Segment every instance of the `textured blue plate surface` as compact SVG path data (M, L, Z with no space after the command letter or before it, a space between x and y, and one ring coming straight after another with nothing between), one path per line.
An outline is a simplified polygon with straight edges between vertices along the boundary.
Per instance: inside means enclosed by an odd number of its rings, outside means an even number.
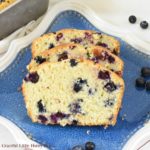
M140 75L140 70L142 66L150 66L150 57L138 52L133 48L123 41L119 39L121 43L121 58L125 61L124 76L126 87L125 94L123 100L123 106L120 112L116 126L110 127L106 130L102 127L79 127L69 126L65 127L55 126L46 126L38 124L33 124L30 119L27 115L24 103L22 94L16 90L21 84L24 77L26 73L26 66L29 62L31 58L30 46L22 50L13 63L4 72L0 73L0 115L1 115L9 119L15 123L24 131L31 136L35 140L43 144L46 144L53 148L57 150L69 150L72 146L85 143L87 141L91 141L95 142L96 146L96 150L120 150L126 141L135 131L141 127L146 119L148 119L147 113L149 112L150 108L150 94L144 90L140 90L135 88L134 83L135 79ZM67 11L59 14L46 32L55 31L64 28L73 28L98 30L90 23L80 14L76 12L72 11ZM90 135L87 134L87 130L90 130ZM123 117L126 120L122 120Z

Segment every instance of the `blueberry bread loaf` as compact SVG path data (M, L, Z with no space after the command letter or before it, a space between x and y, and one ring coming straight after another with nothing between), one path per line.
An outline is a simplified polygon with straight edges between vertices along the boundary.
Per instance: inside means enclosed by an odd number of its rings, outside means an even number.
M38 38L33 42L32 47L32 54L34 57L38 55L41 52L45 50L50 49L58 45L66 43L70 43L70 42L83 45L86 46L91 45L95 45L104 47L110 50L112 53L119 54L120 50L120 46L119 41L118 41L114 38L110 36L100 33L98 33L94 31L86 30L69 29L65 29L52 33L46 34L41 37Z
M30 72L24 79L22 89L28 114L33 122L38 122L44 124L59 124L63 126L67 125L80 125L84 126L86 125L90 126L97 125L102 125L106 126L111 125L115 125L117 118L118 112L120 108L123 95L124 91L124 83L123 79L116 74L110 71L103 67L99 64L94 63L89 60L85 60L68 59L58 62L46 62L38 66L34 72Z
M3 10L4 9L16 1L17 0L0 0L0 10Z
M100 46L91 46L93 45L86 47L82 46L82 45L70 43L71 44L66 44L60 45L55 47L50 50L46 50L38 55L32 59L30 64L27 66L28 70L35 70L38 65L43 63L46 61L51 62L55 62L63 60L70 58L80 58L92 60L93 62L98 63L107 68L115 72L121 76L123 71L123 61L118 57L105 48Z

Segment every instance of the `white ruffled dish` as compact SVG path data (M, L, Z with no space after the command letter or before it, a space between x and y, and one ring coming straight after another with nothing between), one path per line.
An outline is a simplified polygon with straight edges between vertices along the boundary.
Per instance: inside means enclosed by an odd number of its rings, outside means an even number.
M42 146L34 141L30 140L17 126L10 121L5 118L0 116L0 134L1 132L0 137L0 149L3 150L7 149L9 146L9 149L14 150L20 150L25 149L25 144L27 148L28 145L28 149L29 149L33 148L34 145L34 149L35 150L49 150L43 146Z
M82 0L82 2L71 0L65 0L57 4L49 10L35 30L26 36L17 39L12 41L5 55L0 58L0 73L4 70L10 65L22 48L28 46L34 39L38 37L45 32L51 23L58 14L63 11L68 10L74 10L80 13L88 19L95 26L105 32L113 35L119 37L136 48L140 51L149 55L150 53L150 29L142 30L139 26L139 21L143 19L149 21L150 19L148 15L150 12L149 5L150 7L150 1L146 0L144 2L136 0L132 0L132 2L128 0L125 1L117 0L106 2L103 0L96 0L88 1ZM145 127L139 131L138 135L133 136L129 142L130 143L125 146L124 150L133 149L133 150L139 148L146 141L150 138L150 127ZM134 26L128 22L128 17L134 13L138 17L138 21ZM135 9L133 12L133 5ZM144 148L139 150L145 150Z

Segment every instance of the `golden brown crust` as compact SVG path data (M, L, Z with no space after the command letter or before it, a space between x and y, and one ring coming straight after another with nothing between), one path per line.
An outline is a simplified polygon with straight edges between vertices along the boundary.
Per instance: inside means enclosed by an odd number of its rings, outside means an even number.
M34 40L31 47L32 47L32 52L33 58L36 54L36 43L40 43L43 39L47 39L52 35L56 35L52 33L47 33L49 34L45 34L38 38ZM119 41L114 38L114 37L104 34L101 35L106 36L107 36L107 37L111 42L112 40L112 42L114 46L114 52L118 54L119 52L120 54L120 45ZM61 32L62 33L67 33L69 34L67 35L72 34L72 32L83 32L96 33L96 31L88 30L84 30L70 29L64 29L57 31L56 34Z
M46 50L40 53L39 56L42 56L47 57L49 55L57 53L59 50L67 48L66 49L69 47L74 46L78 47L82 47L82 45L70 43L67 44L64 44L60 45L48 50ZM120 65L120 70L118 74L120 74L120 76L122 76L124 65L123 61L117 56L111 53L108 49L101 46L95 46L93 45L89 47L94 51L95 50L99 51L98 52L98 53L102 51L106 51L107 53L115 58L119 64L117 65ZM28 66L28 68L30 71L33 67L31 62ZM83 47L84 49L84 46ZM31 61L32 63L32 60Z

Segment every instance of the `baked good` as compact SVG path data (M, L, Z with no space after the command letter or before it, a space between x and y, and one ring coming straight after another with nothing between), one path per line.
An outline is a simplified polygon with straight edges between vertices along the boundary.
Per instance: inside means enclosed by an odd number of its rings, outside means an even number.
M3 10L4 9L16 1L17 0L0 0L0 10Z
M50 50L46 50L42 52L37 56L32 59L30 64L27 66L28 70L34 70L40 64L41 64L46 61L51 62L56 62L64 59L71 58L79 58L88 59L100 64L108 69L109 69L115 72L121 76L123 72L123 67L124 65L122 60L118 57L105 48L100 46L95 46L91 45L87 47L82 46L84 45L70 43L69 44L65 44L61 45L55 47Z
M33 41L32 46L32 53L33 57L37 56L40 53L45 50L50 49L58 45L60 45L66 43L70 43L70 42L83 45L86 46L91 45L95 45L104 47L111 51L112 53L119 54L120 50L120 46L119 41L112 37L105 34L95 32L95 31L86 30L68 29L64 29L59 31L47 34L44 35L40 37Z
M111 125L115 125L117 118L118 112L120 108L123 95L124 91L124 83L123 79L113 72L108 70L100 65L93 62L89 60L80 60L74 59L68 59L57 62L45 62L38 66L34 72L30 72L24 79L23 82L22 89L28 114L33 122L38 122L44 124L59 124L63 126L68 125L78 125L85 126L102 125L106 126Z

